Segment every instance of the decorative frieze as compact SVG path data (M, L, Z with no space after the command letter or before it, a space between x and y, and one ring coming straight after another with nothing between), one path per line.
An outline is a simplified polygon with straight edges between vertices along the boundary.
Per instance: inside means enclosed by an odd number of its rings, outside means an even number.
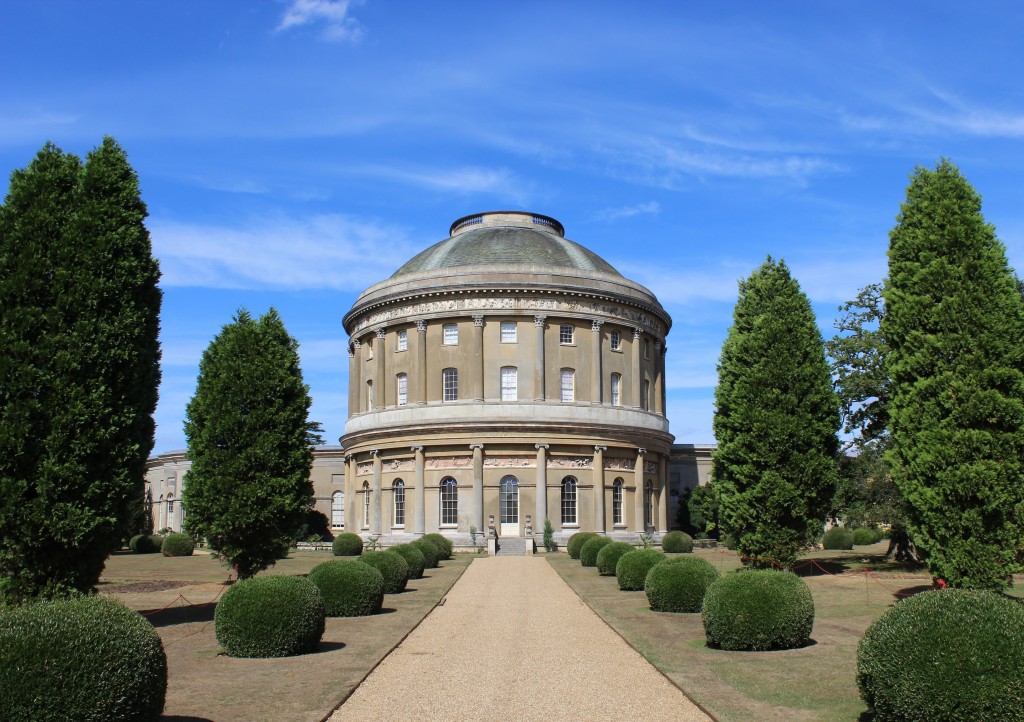
M425 465L427 469L455 469L470 468L472 465L472 457L466 456L460 456L456 457L435 457L426 459Z
M606 470L617 470L632 471L635 467L635 460L626 458L616 457L607 457L604 466Z
M411 459L398 459L394 460L382 461L382 471L387 472L393 472L410 471L414 470L414 461Z
M484 467L497 468L527 468L536 466L535 457L510 456L488 456L484 461Z
M653 461L646 461L644 467L645 473L650 474L658 474L658 463Z
M361 463L357 465L357 475L368 475L372 473L373 463Z
M578 469L591 468L592 464L592 458L588 457L567 457L553 456L548 461L548 467L556 469Z

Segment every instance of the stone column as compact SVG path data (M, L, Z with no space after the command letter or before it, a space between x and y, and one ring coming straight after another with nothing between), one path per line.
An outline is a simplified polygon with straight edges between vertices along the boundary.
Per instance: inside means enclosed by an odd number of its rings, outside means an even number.
M544 401L546 396L545 387L545 328L546 316L534 316L536 331L536 350L534 376L534 401Z
M363 362L361 348L361 343L359 339L355 339L352 344L353 347L354 375L350 377L350 395L354 397L354 402L350 410L350 416L359 413L364 410L365 403L364 394L364 381L362 377L362 368Z
M484 366L484 344L483 339L484 315L473 315L474 327L474 352L477 357L475 366L471 378L471 388L473 395L473 399L478 402L482 402L484 398L485 373Z
M655 352L656 367L652 410L659 415L665 416L665 412L663 402L664 375L664 367L663 344L659 339L654 342Z
M659 461L659 489L657 529L663 534L668 532L668 518L669 498L668 455L661 453Z
M484 512L483 495L483 444L471 444L470 447L473 453L473 513L472 524L479 530L483 529Z
M347 348L348 352L349 360L348 407L348 418L352 418L359 411L358 402L358 398L360 386L360 381L358 371L359 369L357 359L356 348L357 340L350 340Z
M646 531L645 527L644 510L645 499L644 478L644 472L646 449L642 448L638 448L634 471L635 475L635 529L640 532Z
M634 409L640 409L642 405L641 403L642 383L641 355L641 332L639 328L634 328L633 334L632 355L632 405Z
M382 511L383 505L382 482L382 462L378 450L373 450L372 485L371 514L372 518L370 532L373 536L382 534Z
M595 531L602 534L606 531L605 508L604 456L604 452L607 447L603 446L595 445L592 465L593 469L593 484L595 499Z
M602 355L602 336L601 327L604 321L598 320L592 320L592 380L591 403L596 404L602 404L602 398L603 380L602 377L603 372Z
M547 451L550 445L544 444L536 444L535 449L537 450L536 463L536 498L534 528L543 530L544 522L548 515L547 508L546 488L547 486Z
M661 386L661 394L660 401L661 405L660 412L663 416L667 414L667 399L666 366L667 344L663 343L661 348L660 361L660 373L662 381Z
M345 482L344 486L345 498L345 506L344 519L345 531L349 532L353 532L357 529L356 516L356 499L355 495L356 485L356 465L354 455L349 454L345 456Z
M382 327L375 330L376 342L374 361L374 404L377 409L382 409L386 407L385 372L385 338L386 330Z
M411 448L415 453L415 488L414 534L422 536L425 532L425 458L423 446L412 446Z
M417 404L427 404L427 337L426 333L427 327L426 321L416 320L417 338L417 352L416 371L415 376L417 380Z

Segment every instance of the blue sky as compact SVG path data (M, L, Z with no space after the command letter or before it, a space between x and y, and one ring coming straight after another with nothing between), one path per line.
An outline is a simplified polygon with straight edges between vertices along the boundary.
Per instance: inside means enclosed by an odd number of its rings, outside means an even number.
M363 288L389 275L415 252L443 238L454 218L483 210L520 209L551 215L564 223L567 233L655 292L674 319L667 358L670 428L680 442L710 443L716 361L736 296L736 283L770 255L784 258L813 302L823 333L831 335L837 305L884 276L886 242L912 169L948 156L977 188L1015 267L1024 265L1024 5L1008 2L742 2L720 3L272 1L91 2L7 2L0 17L0 192L11 170L25 166L46 140L83 155L109 133L125 147L140 177L165 293L162 323L164 364L155 452L184 447L182 420L203 348L241 305L259 314L273 304L298 340L314 410L332 443L344 432L347 362L341 318Z

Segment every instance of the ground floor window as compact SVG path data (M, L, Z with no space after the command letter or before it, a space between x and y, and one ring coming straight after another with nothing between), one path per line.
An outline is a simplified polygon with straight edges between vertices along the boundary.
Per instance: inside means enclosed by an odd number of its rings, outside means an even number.
M645 528L649 528L653 526L653 483L649 478L645 484L644 493L644 520Z
M331 507L332 517L332 527L336 528L340 528L344 526L344 492L338 491L332 495L332 503Z
M519 480L514 476L507 476L502 478L500 483L499 504L500 524L517 524L519 521L518 509L519 497Z
M612 505L613 525L619 525L623 524L623 488L624 484L622 479L617 479L613 482L612 493Z
M405 526L405 485L403 480L398 479L393 482L392 488L393 490L393 512L394 526Z
M441 481L440 488L441 516L440 521L441 525L457 525L458 500L458 490L457 483L453 477L446 477Z
M571 476L567 476L562 480L561 489L561 522L563 526L577 524L577 480Z
M363 488L364 503L363 510L363 528L369 528L370 524L370 488L368 482L363 482Z

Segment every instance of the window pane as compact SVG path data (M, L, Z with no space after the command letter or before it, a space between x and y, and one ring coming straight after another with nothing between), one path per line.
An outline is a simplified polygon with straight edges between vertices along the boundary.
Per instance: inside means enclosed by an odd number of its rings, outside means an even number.
M574 371L571 369L562 369L560 382L561 388L561 402L570 402L574 401Z
M396 480L393 484L394 508L394 526L404 526L405 522L405 486L403 480Z
M613 485L613 524L622 524L622 516L623 482L621 479L616 479Z
M339 491L334 493L332 496L332 527L339 528L344 527L344 493Z
M397 405L402 406L407 404L407 395L408 379L407 374L402 373L397 375Z
M517 328L515 322L501 322L500 329L500 341L503 343L517 343Z
M572 344L574 335L574 326L570 325L561 325L559 339L561 344Z
M501 370L501 399L504 401L514 401L518 399L517 386L517 367L503 367Z
M505 524L518 523L519 482L515 476L506 476L501 479L499 497L499 511L500 523Z
M408 347L408 335L406 330L399 330L397 337L397 351L406 351Z
M644 500L644 519L645 527L651 527L653 524L653 484L651 480L648 480L645 485Z
M364 482L363 487L364 504L363 515L363 527L368 528L370 524L370 491L368 482Z
M620 332L612 330L610 336L610 346L612 350L619 350L621 341Z
M445 324L443 327L443 341L444 345L454 345L458 344L458 326L455 324Z
M453 525L457 524L457 498L458 494L456 481L452 477L447 477L441 481L441 518L440 523L443 525Z
M620 397L621 375L616 373L611 375L611 403L614 407L620 405Z
M561 513L563 525L575 525L577 522L576 505L576 479L573 477L565 477L562 482L561 497Z
M456 369L443 369L443 401L454 401L458 399L458 378Z

